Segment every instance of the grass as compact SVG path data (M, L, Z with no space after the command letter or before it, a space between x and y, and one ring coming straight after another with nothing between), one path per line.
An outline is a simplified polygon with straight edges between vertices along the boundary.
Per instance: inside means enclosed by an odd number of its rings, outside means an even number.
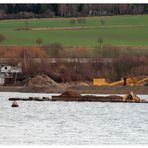
M63 45L74 46L95 46L99 43L97 43L97 38L102 36L103 40L103 44L110 45L125 45L136 46L140 45L144 46L148 46L148 15L136 15L134 16L116 16L98 17L86 18L86 23L82 25L77 23L73 25L70 25L69 20L70 19L48 19L32 20L28 20L28 23L29 27L33 28L60 27L77 27L82 26L97 27L101 26L100 20L102 19L106 21L105 22L104 28L83 29L77 30L25 30L17 31L16 28L21 27L25 27L25 20L18 20L0 21L0 34L1 34L5 35L6 39L6 40L0 43L2 45L36 45L36 39L40 37L43 38L43 44L48 44L56 42L62 43ZM127 26L127 25L131 25L132 26Z

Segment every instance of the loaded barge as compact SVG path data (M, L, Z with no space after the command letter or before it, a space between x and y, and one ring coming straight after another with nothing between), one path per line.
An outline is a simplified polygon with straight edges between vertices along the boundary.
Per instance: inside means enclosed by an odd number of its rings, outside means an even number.
M58 96L52 96L51 98L47 97L43 97L41 98L37 97L21 98L9 98L9 101L65 101L69 102L67 101L83 102L112 102L116 103L114 102L127 103L148 103L148 101L143 99L141 99L132 93L127 95L123 97L115 95L105 96L99 96L87 95L83 96L75 92L71 91L67 91Z

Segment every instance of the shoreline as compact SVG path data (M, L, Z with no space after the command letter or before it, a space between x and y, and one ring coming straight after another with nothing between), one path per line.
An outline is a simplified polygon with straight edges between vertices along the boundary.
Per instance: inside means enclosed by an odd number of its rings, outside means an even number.
M132 91L137 94L142 95L148 95L148 86L133 86L135 87L127 86L118 86L114 87L104 86L100 87L98 86L78 87L74 87L62 89L59 89L47 87L32 87L16 86L0 86L0 92L14 92L31 93L61 93L68 90L73 91L75 91L81 94L126 94L130 92L128 91Z

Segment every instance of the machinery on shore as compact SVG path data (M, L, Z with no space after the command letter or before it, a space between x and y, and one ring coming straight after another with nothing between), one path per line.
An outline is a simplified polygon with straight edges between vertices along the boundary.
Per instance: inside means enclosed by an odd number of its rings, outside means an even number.
M127 86L135 86L143 84L142 83L148 82L148 77L146 77L142 79L139 80L138 78L134 77L126 77L122 78L120 81L112 82L114 83L109 83L104 79L106 78L97 78L93 79L93 85L104 86L116 86L120 85ZM147 84L148 84L148 83L145 83Z

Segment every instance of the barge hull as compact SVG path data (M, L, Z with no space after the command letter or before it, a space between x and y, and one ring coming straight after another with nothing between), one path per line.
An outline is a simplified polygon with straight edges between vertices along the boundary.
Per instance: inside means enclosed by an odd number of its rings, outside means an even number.
M9 101L58 101L73 102L111 102L116 103L114 102L121 103L119 102L124 103L148 103L148 101L146 100L141 100L138 102L133 101L135 100L129 100L123 101L123 97L119 96L105 96L107 97L99 96L76 96L78 97L70 96L52 96L52 98L45 97L41 98L34 97L24 98L9 98Z
M89 96L77 97L67 97L57 96L53 96L51 100L52 101L62 101L69 102L67 101L75 102L73 101L78 102L112 102L116 103L114 102L121 103L148 103L148 101L146 100L140 100L140 102L136 102L133 100L131 100L123 101L123 97L117 96L113 96L101 97L103 96L95 97L91 96L87 97Z

